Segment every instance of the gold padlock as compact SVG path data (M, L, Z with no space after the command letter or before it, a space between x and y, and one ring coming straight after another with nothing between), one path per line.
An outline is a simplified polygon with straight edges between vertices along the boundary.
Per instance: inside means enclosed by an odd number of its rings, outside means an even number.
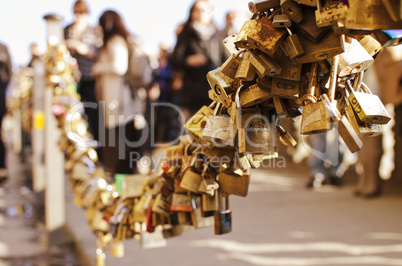
M222 65L219 70L220 70L220 72L229 77L234 79L236 75L237 69L239 65L239 59L233 54L229 56L229 57Z
M259 104L268 100L272 98L273 96L271 93L265 90L261 89L258 85L259 84L254 84L244 89L240 95L240 100L242 104L242 107L250 107Z
M279 138L280 142L286 146L293 147L297 145L297 143L295 139L280 125L277 124L278 133L280 136Z
M315 7L317 6L317 0L292 0L299 3L300 4L308 6Z
M222 41L224 45L225 51L228 57L232 56L230 55L235 55L239 53L243 49L239 49L235 44L236 38L237 40L237 35L235 34L228 36Z
M299 23L295 24L298 30L299 36L299 40L302 36L305 36L309 40L314 43L317 43L328 33L329 29L328 27L318 27L316 23L315 16L315 12L316 8L306 6L304 7L303 8L303 20ZM307 48L303 46L304 50L305 49Z
M382 50L382 45L374 38L370 35L367 35L360 39L359 42L368 53L373 57Z
M302 116L301 127L300 134L304 135L309 134L314 134L319 133L326 132L332 129L332 125L329 114L324 105L321 101L317 102L317 98L315 96L315 90L317 85L316 77L317 79L318 62L313 62L311 68L311 75L308 90L306 94L301 99L304 106Z
M304 53L304 50L301 44L299 39L298 39L297 35L292 34L291 30L288 28L286 28L289 33L289 37L286 38L283 42L281 47L282 47L286 54L290 59L292 59Z
M283 50L284 49L278 49L274 55L274 60L282 67L282 71L278 74L275 75L275 78L278 78L287 80L300 81L301 77L302 68L302 64L297 63L294 59L292 60L283 60L283 58L287 56Z
M245 173L241 176L233 174L230 174L223 171L219 173L218 181L220 189L222 192L228 195L235 195L239 196L246 197L248 193L248 188L250 180L250 175L249 173Z
M290 20L294 21L296 23L300 23L303 19L303 15L302 8L295 2L291 0L281 0L280 2L283 13L287 15L288 16Z
M267 16L263 16L257 19L252 19L245 22L242 27L237 36L235 44L239 48L256 48L271 56L273 55L276 50L282 42L286 37L286 32L284 29L276 28L272 26L272 22Z
M345 43L345 35L338 35L334 33L329 33L318 43L315 44L303 36L299 36L300 43L304 49L304 53L301 55L295 58L296 62L301 64L323 60L332 57L345 51L344 43Z
M364 1L354 0L349 0L349 7L347 11L345 24L346 28L360 30L373 30L384 29L382 30L391 29L402 29L402 20L394 21L388 13L386 8L381 0L368 0Z
M201 204L202 206L200 197L193 197L192 200L195 207L191 213L191 217L192 223L195 229L210 227L214 225L214 217L204 217L203 214Z
M371 124L386 124L390 121L391 117L383 104L377 95L372 94L368 87L363 83L361 87L364 92L355 92L351 84L350 80L346 80L346 87L349 93L349 101L359 118L363 122Z
M327 0L324 6L320 5L322 0L317 0L317 9L315 12L316 22L317 26L322 27L330 26L340 20L341 21L345 19L346 17L347 6L343 4L343 3L336 0Z
M251 13L255 13L271 9L280 5L280 0L255 0L248 3L248 6Z
M195 141L200 144L205 145L210 145L210 142L207 141L202 138L203 129L204 129L208 120L209 116L213 114L213 110L207 106L203 106L194 116L190 118L184 126L184 128L189 134L192 138Z
M281 13L283 14L277 14L273 16L273 21L272 23L274 27L279 28L287 27L291 27L292 23L287 14Z
M361 149L362 143L359 137L346 117L341 115L338 109L330 101L327 94L321 94L321 102L323 102L333 121L337 123L339 136L342 138L345 144L352 153L353 153Z
M271 94L274 95L279 96L283 98L297 98L299 94L300 86L300 82L298 81L289 80L278 78L276 78L276 77L272 79L271 90Z
M215 93L220 103L222 103L227 109L230 105L231 103L231 99L232 98L228 97L227 91L231 90L230 86L222 79L216 73L220 70L218 69L214 69L216 70L209 71L207 75L207 80L211 88Z
M259 52L256 50L253 51L251 49L250 52L252 55L250 59L252 64L256 70L258 75L261 77L266 76L271 76L276 75L281 73L282 69L282 67L273 59L263 53Z
M235 78L240 80L249 81L253 80L256 74L256 71L254 67L251 62L252 54L247 50L241 54L243 55L239 57L240 61L237 70Z
M382 134L382 129L381 125L364 123L360 121L356 117L356 115L351 105L348 104L344 109L344 115L345 115L355 131L357 133L359 137L373 137L378 136Z
M235 127L230 118L230 117L220 114L221 110L221 105L218 104L215 108L214 114L209 117L206 125L203 131L202 138L210 142L216 147L230 146L234 146L235 131Z
M344 43L344 52L339 55L339 59L338 76L342 77L345 76L358 73L367 70L374 62L374 60L366 50L356 39L347 37Z

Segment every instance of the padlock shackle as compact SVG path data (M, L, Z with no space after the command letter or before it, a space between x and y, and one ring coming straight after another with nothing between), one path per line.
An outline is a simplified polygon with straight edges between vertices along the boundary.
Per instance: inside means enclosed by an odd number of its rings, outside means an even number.
M218 102L215 107L214 112L214 114L212 115L217 116L219 114L222 108L223 104L219 102Z
M337 84L337 80L338 76L337 76L339 61L339 55L335 55L333 58L331 65L330 77L329 84L328 93L328 97L330 102L334 101Z
M353 87L354 91L356 91L357 92L361 87L363 81L363 77L364 71L360 72L355 75L358 77L355 77Z
M307 91L307 93L303 96L301 100L303 105L306 105L311 103L315 103L317 102L317 98L315 96L316 83L318 67L318 62L313 62L311 66L311 72L310 79Z
M372 93L368 86L363 82L362 81L361 86L362 90L366 93L372 94Z

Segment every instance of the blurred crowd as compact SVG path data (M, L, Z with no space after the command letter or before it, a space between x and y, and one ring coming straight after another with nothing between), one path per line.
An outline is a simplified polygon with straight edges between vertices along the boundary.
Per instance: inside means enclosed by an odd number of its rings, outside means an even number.
M116 173L132 173L137 171L130 160L122 159L119 155L123 151L128 154L134 151L142 157L151 155L152 149L150 141L172 145L179 141L178 137L183 133L183 123L203 106L211 103L208 94L210 87L205 76L208 72L221 66L227 57L224 51L222 40L228 36L237 33L235 24L237 12L231 11L226 14L225 26L220 29L213 20L214 5L208 0L198 0L193 2L189 10L187 20L179 24L175 31L177 39L173 50L161 42L159 55L148 55L149 66L153 67L149 77L142 77L145 82L140 85L130 84L127 80L127 73L131 71L129 61L136 49L145 51L146 47L142 40L125 25L124 19L118 11L111 9L104 11L100 16L98 25L89 25L88 20L90 8L85 0L76 0L72 6L74 20L64 28L65 43L71 54L77 61L80 73L76 80L78 92L83 102L96 104L96 108L89 107L85 109L91 133L100 144L99 157L105 168L112 175ZM376 79L367 81L376 94L382 95L384 101L395 106L396 118L400 120L402 101L402 66L401 49L397 46L381 52L371 73ZM307 187L316 188L326 184L341 186L344 173L343 163L345 150L337 137L321 135L311 142L314 149L320 150L326 147L327 151L337 151L335 155L328 154L330 162L310 156L309 163L311 171ZM366 196L377 196L381 193L380 162L382 151L382 137L367 138L359 155L363 165L355 195ZM0 121L6 113L5 92L12 75L11 59L6 45L0 44ZM7 178L4 146L0 140L0 179ZM37 44L33 43L29 46L33 59L26 65L33 68L35 60L41 60L42 56L39 51ZM128 143L139 142L143 134L152 134L153 138L148 138L140 147L133 147ZM302 151L297 150L293 158L302 157ZM145 123L149 125L152 132L146 131ZM136 45L133 52L133 42ZM389 73L392 69L392 79Z

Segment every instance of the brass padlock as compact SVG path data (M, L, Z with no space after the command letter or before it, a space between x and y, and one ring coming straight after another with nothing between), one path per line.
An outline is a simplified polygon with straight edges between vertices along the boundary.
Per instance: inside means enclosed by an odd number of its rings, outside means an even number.
M317 11L316 9L315 14L316 22L317 26L322 27L330 26L340 20L344 20L346 17L347 6L342 3L342 2L335 0L328 0L326 1L324 6L320 5L322 0L317 0Z
M349 7L347 11L345 24L346 28L360 30L394 29L402 29L402 20L394 21L388 13L386 8L381 0L368 0L364 1L354 0L349 0Z
M245 134L246 142L246 152L249 152L255 154L272 155L277 156L277 139L276 128L273 122L267 120L269 119L260 113L256 115L243 115L241 119L244 121ZM247 108L242 109L246 110Z
M200 110L198 110L196 114L188 120L184 126L184 128L189 134L194 141L200 144L205 145L210 145L210 142L207 141L202 138L203 129L204 129L208 120L209 116L213 114L213 110L207 106L203 106Z
M173 193L172 196L172 202L170 208L171 211L182 212L191 212L193 209L190 195L186 194Z
M287 14L281 13L283 14L278 14L274 15L272 24L275 28L279 28L290 27L292 26L292 22L289 18Z
M356 116L355 112L350 104L348 104L344 109L344 115L345 115L355 131L358 135L360 137L373 137L378 136L382 134L382 129L381 125L373 124L369 124L361 122Z
M259 52L256 50L249 50L252 55L250 59L252 64L256 70L258 75L261 77L266 76L271 76L276 75L281 73L282 69L282 67L273 59L263 53Z
M301 44L304 49L304 53L301 55L295 58L296 62L301 64L319 61L325 59L330 58L345 51L344 42L345 44L345 39L344 35L339 35L332 33L325 36L319 43L315 44L313 43L303 36L300 36L299 39Z
M345 76L358 73L367 70L374 62L374 60L362 45L355 39L347 37L344 46L344 52L339 55L339 59L338 76L342 77Z
M216 201L217 193L214 193L214 195L204 194L201 195L201 211L202 217L207 217L214 216L215 211L219 210L218 209L216 205Z
M247 50L242 53L242 56L239 57L240 60L239 65L236 72L235 78L238 79L246 81L250 81L254 79L256 74L256 70L252 64L251 62L252 54Z
M291 0L281 0L280 3L282 10L282 12L288 16L290 20L294 21L296 23L300 23L303 19L303 12L301 7L295 2Z
M286 108L284 101L284 100L277 96L274 96L273 99L274 104L277 118L278 122L280 118L286 118L288 116Z
M368 53L373 57L382 50L382 46L375 38L370 35L367 35L360 39L359 42Z
M224 45L225 51L228 57L232 56L230 55L235 55L239 53L239 52L243 50L244 49L239 49L235 44L236 38L237 40L237 35L235 34L228 36L222 41Z
M201 201L200 197L194 197L192 198L193 204L193 210L191 213L191 217L192 223L195 229L210 227L214 225L214 218L212 217L204 217L202 213L201 202Z
M299 23L295 24L298 30L297 32L298 32L299 39L303 36L304 36L309 40L314 43L318 43L328 32L330 29L327 27L318 27L316 23L315 16L315 12L316 8L306 6L304 7L303 8L303 20ZM305 45L303 48L306 49Z
M243 197L246 197L248 193L248 189L250 180L250 174L248 173L243 173L243 175L229 174L224 171L219 173L218 179L219 187L220 191L228 195L235 195Z
M268 100L272 98L273 96L271 93L265 90L261 89L258 85L259 84L254 84L250 86L248 86L244 89L240 95L240 102L241 100L242 107L250 107L259 104Z
M125 175L122 184L122 192L121 190L122 195L126 198L141 197L144 191L143 190L143 183L146 178L146 176L144 175L137 174L133 175Z
M363 83L362 83L360 88L364 91L362 92L355 92L351 84L350 80L346 80L346 88L350 94L348 98L351 105L361 121L366 123L373 124L387 124L391 118L385 107L377 95L372 94L368 87Z
M229 56L229 57L222 65L219 69L220 72L225 75L233 79L236 77L236 73L239 65L239 59L233 54Z
M197 193L199 192L199 187L201 183L202 179L201 174L197 172L191 167L189 168L187 168L184 173L182 179L180 183L180 187L187 190L192 192ZM192 164L195 162L196 158L196 156L194 156Z
M215 93L216 94L219 101L221 103L227 108L231 105L231 99L232 98L228 97L227 91L230 91L231 89L227 83L216 74L220 70L218 69L214 69L216 70L209 71L207 75L207 80L211 88Z
M171 203L170 201L172 197L171 196L169 197L164 196L162 193L158 193L152 205L151 209L153 213L157 213L163 216L168 217L169 217L170 213L170 209Z
M277 79L276 77L272 79L271 90L271 94L277 96L284 98L297 98L299 94L300 86L300 82L298 81L289 80L278 78Z
M308 6L315 7L317 6L317 0L292 0L299 3L300 4Z
M123 258L124 256L124 246L123 242L116 240L118 241L112 241L110 245L110 255L116 258Z
M255 0L248 3L248 6L251 13L255 13L267 10L269 10L280 5L280 0Z
M279 138L280 142L286 146L293 147L297 145L297 143L295 139L280 125L278 124L276 124L278 130Z
M217 210L214 215L214 219L215 235L219 235L228 233L232 231L232 212L229 208L229 200L227 195L225 198L225 209L223 206L223 199L222 192L218 191L216 199Z
M311 68L311 75L308 90L306 94L301 99L304 106L302 116L301 127L300 134L304 135L309 134L314 134L319 133L326 132L332 129L333 124L331 123L330 116L323 103L320 101L317 102L317 98L315 96L315 91L317 84L317 78L318 62L313 62Z
M286 38L283 42L281 47L282 47L287 56L291 59L292 59L304 53L304 50L301 44L299 39L298 39L297 35L292 34L291 30L288 28L286 28L289 33L289 37Z
M235 127L230 118L230 117L224 115L220 115L221 109L221 104L217 104L213 115L209 116L207 123L203 131L202 137L217 147L228 146L234 146L235 131Z
M271 57L282 42L286 37L286 32L284 29L276 28L272 26L272 22L267 16L263 16L256 19L252 19L245 22L242 27L236 39L235 45L239 48L256 48L262 51Z
M302 64L297 63L294 59L290 60L286 60L282 59L287 56L283 50L284 49L278 49L274 55L274 60L281 66L282 70L281 72L275 75L275 78L286 79L284 80L300 81L301 77L302 68Z
M321 97L321 101L324 103L325 107L330 115L332 120L337 123L339 136L342 138L345 144L352 153L353 153L361 149L362 143L359 137L346 117L341 115L339 111L333 103L329 100L328 95L322 93Z

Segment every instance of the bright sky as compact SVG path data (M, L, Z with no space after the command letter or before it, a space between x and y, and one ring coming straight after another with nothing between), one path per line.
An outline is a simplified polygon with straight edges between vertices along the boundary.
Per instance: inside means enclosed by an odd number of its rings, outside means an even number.
M72 22L72 5L76 0L0 0L0 40L7 43L15 66L20 65L25 65L29 62L30 56L28 47L31 42L37 42L42 52L46 50L46 31L45 22L43 16L49 13L56 13L61 15L65 18L62 22L63 27ZM94 25L98 23L98 19L104 10L111 8L120 12L131 32L142 35L152 48L155 52L160 42L166 42L170 48L174 47L175 41L174 30L179 23L185 21L188 16L188 11L194 0L152 0L148 1L128 0L87 0L89 4L91 12L90 17L90 24ZM214 16L214 20L218 27L223 27L225 13L229 10L236 10L240 12L237 27L240 28L244 21L250 17L250 13L247 6L249 0L212 0L215 7Z

